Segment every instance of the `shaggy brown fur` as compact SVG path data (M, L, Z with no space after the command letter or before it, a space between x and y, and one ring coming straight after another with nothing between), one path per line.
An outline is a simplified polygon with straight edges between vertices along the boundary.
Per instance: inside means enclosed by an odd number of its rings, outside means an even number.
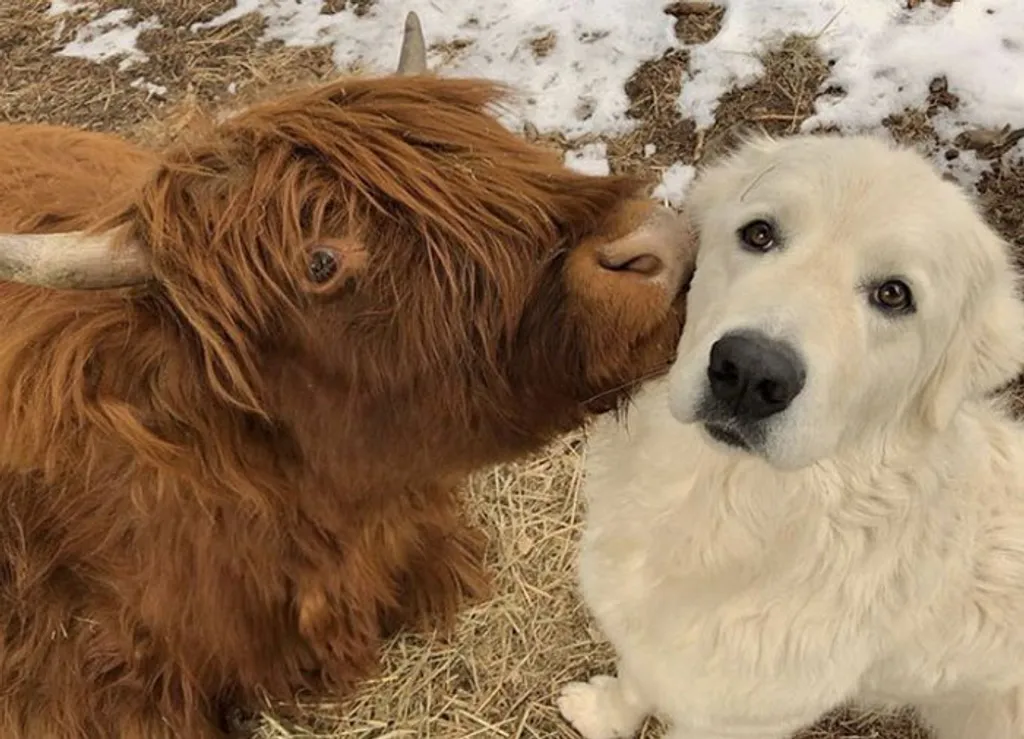
M488 82L424 78L350 79L268 102L197 132L192 141L164 153L147 153L111 136L43 126L0 127L0 232L49 232L123 225L150 255L156 279L138 288L73 293L0 282L0 736L4 739L208 739L225 736L228 709L253 709L302 695L341 696L374 669L380 639L396 627L447 622L464 598L485 593L480 537L461 522L455 490L469 471L527 453L620 401L631 382L662 367L674 349L682 318L681 301L635 275L601 268L598 247L634 228L650 208L629 179L588 177L566 170L556 156L511 136L486 110L500 95ZM327 284L312 283L307 268L315 248L341 260Z

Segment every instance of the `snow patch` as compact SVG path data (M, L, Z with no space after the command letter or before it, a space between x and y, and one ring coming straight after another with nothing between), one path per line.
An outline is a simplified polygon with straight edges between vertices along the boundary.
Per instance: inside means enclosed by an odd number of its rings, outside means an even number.
M124 70L135 64L147 61L148 56L136 48L138 37L143 31L161 28L156 16L141 21L133 25L129 22L134 15L134 11L127 8L121 8L109 12L91 21L77 29L73 40L55 53L60 56L85 58L99 63L108 59L122 57L118 69Z
M660 182L652 192L652 197L662 201L673 207L679 208L684 204L686 194L696 174L695 168L691 165L687 165L681 162L676 162L664 171Z
M674 37L674 18L664 12L665 0L449 0L442 4L419 0L379 0L358 17L352 4L336 14L322 14L323 0L236 0L233 7L210 21L192 25L193 32L219 27L255 12L266 19L264 38L295 46L331 45L338 68L389 75L397 61L405 14L412 9L420 15L429 50L428 61L440 75L486 77L507 83L519 94L498 112L503 122L517 132L529 120L540 133L560 132L567 137L620 135L636 125L625 114L629 104L623 86L640 64L684 46ZM924 2L911 11L895 0L717 0L724 8L721 32L707 43L688 45L689 62L678 101L680 112L703 129L712 124L722 93L756 80L764 71L758 56L793 34L809 35L832 66L824 86L839 88L844 94L818 98L814 115L802 126L805 131L832 125L844 132L878 131L885 117L926 103L930 80L943 75L960 104L955 111L942 111L931 120L940 138L948 143L967 127L1024 127L1024 0L961 0L946 8ZM57 53L100 61L121 56L122 69L147 59L135 46L140 32L159 27L156 17L134 22L131 9L112 10L78 29L74 40ZM942 166L969 181L988 167L968 151ZM591 153L571 153L566 160L591 172L605 171L608 161ZM49 14L59 16L90 5L91 0L51 0ZM646 158L657 151L651 143L643 149Z
M1024 125L1024 3L1017 0L962 1L945 8L927 2L910 11L890 0L718 0L725 8L721 32L707 44L691 46L689 73L684 80L679 103L683 116L693 117L700 129L712 125L720 96L734 86L752 83L764 70L757 57L793 33L815 37L823 57L833 63L824 87L840 87L846 94L818 99L815 114L803 124L804 131L832 125L847 133L876 129L887 116L926 102L930 80L945 75L949 90L962 101L957 111L943 113L939 122L950 139L969 125L983 126Z
M610 168L607 156L607 148L605 143L598 142L585 145L579 149L567 151L565 155L565 162L568 167L583 174L603 176L610 174Z
M147 98L152 97L164 98L168 92L168 88L162 85L155 84L148 81L142 77L138 77L129 84L132 88L144 90L147 94Z
M629 131L635 123L624 115L629 104L623 86L640 63L679 46L674 33L674 18L663 12L664 0L453 0L440 4L399 0L378 0L363 17L348 8L334 14L321 14L322 0L237 0L234 7L209 21L192 25L192 31L218 27L257 11L268 20L264 40L279 40L288 45L332 44L335 64L342 69L362 68L378 74L391 73L397 62L405 14L413 9L420 17L429 51L428 62L440 75L488 77L511 85L520 95L501 113L502 121L517 131L529 119L541 133L559 130L569 136L597 132L612 134ZM530 43L551 34L554 45ZM442 45L457 43L458 51L446 52Z

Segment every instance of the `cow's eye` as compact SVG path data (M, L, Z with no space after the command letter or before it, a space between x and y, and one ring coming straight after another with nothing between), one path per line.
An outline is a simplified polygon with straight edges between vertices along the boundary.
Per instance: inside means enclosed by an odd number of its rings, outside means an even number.
M310 280L316 284L322 284L330 280L338 272L338 264L337 255L332 250L326 249L317 249L311 254L308 266L308 273Z

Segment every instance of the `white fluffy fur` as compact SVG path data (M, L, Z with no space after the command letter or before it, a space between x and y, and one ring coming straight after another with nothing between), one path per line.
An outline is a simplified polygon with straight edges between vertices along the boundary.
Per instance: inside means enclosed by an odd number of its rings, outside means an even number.
M702 243L678 359L667 378L645 388L625 421L603 420L591 435L585 486L587 516L580 563L582 596L619 655L618 674L566 685L558 701L563 715L588 739L630 737L649 712L668 719L671 739L784 739L845 701L916 705L942 739L1024 739L1024 430L989 395L1014 378L1024 364L1024 313L1006 248L956 186L942 180L924 159L872 138L805 137L782 140L757 139L701 174L688 201ZM755 329L793 345L806 362L807 384L790 407L773 419L760 448L742 452L713 440L698 421L711 344L728 330ZM870 304L865 286L898 276L914 289L916 313L886 317ZM740 247L737 234L745 222L772 217L784 236L778 250L758 255Z

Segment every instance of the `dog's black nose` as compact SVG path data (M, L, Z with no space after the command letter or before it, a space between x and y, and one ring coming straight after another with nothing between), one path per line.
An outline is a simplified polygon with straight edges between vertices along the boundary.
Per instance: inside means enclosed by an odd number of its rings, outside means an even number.
M720 401L740 420L758 420L782 412L802 390L806 374L804 364L790 346L757 332L740 331L727 334L712 345L707 373L712 393Z

